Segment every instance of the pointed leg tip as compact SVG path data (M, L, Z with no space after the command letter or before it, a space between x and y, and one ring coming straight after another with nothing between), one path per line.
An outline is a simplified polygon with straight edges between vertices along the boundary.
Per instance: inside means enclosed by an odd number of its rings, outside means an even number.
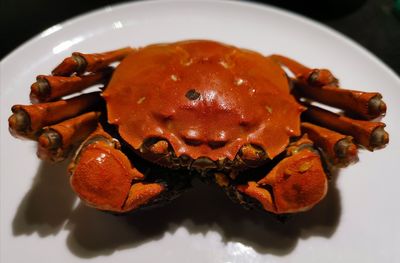
M38 140L39 146L45 149L56 149L60 147L61 147L61 138L59 133L53 130L47 130L40 136L39 136Z
M357 148L348 138L344 138L337 142L334 148L337 157L342 158L349 158L354 157L357 153Z
M372 99L371 98L368 104L368 108L370 115L372 115L374 117L378 117L383 115L386 113L387 107L386 103L382 100L382 97L379 93L376 97L375 95Z
M43 135L39 136L38 141L39 147L46 148L44 149L50 148L51 143L50 139L46 136L42 134Z
M384 147L389 141L389 134L385 131L383 126L381 126L377 128L371 133L370 142L370 150L375 150L373 149Z
M30 126L30 120L29 116L25 111L21 110L16 110L14 111L15 108L13 107L14 114L11 115L8 120L9 126L9 130L12 135L16 137L24 137L23 135L27 133L28 133Z
M50 88L49 84L45 79L38 76L38 78L36 82L31 85L30 99L33 105L34 104L41 102L46 102L47 100L48 95L50 95Z
M73 53L73 55L72 56L67 58L61 63L52 71L52 75L57 76L68 76L74 73L74 72L81 73L85 70L87 63L85 59L79 54L81 53Z
M334 77L334 76L329 70L325 69L313 69L309 74L307 78L307 81L310 85L315 86L335 85L339 84L338 83L338 79Z

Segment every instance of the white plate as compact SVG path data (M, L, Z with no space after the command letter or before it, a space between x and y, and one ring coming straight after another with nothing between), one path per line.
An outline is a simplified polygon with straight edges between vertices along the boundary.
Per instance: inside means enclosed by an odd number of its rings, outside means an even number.
M1 62L1 262L76 262L83 259L97 262L400 262L399 253L394 249L400 245L399 225L400 219L398 190L400 185L399 169L399 124L400 80L393 72L367 51L334 31L302 17L269 7L249 3L205 1L163 1L131 3L103 9L54 26L17 49ZM385 121L391 137L389 147L373 153L361 151L359 163L340 171L331 183L328 197L312 211L298 216L283 225L261 213L246 211L226 198L223 193L208 186L201 185L167 207L139 213L126 218L105 214L79 204L69 187L65 164L52 165L38 161L35 156L35 143L15 140L7 132L7 121L11 105L18 103L28 103L28 90L36 75L48 72L59 62L73 51L92 52L108 50L128 45L139 46L156 42L173 41L191 38L204 38L218 40L266 53L282 53L314 67L329 67L340 79L343 87L382 92L389 108Z

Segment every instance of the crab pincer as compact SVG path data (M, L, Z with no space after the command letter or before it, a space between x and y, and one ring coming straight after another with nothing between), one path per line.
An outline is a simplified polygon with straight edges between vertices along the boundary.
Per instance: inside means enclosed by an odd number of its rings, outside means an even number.
M257 181L250 181L243 185L238 185L234 187L238 192L242 194L257 200L266 211L276 214L286 214L307 211L317 204L325 197L328 187L327 177L322 166L319 154L312 146L312 142L306 138L302 138L302 143L289 147L287 152L288 156L282 160L264 177ZM241 197L238 202L245 202Z
M164 184L155 182L145 182L145 175L135 168L127 157L120 149L119 143L108 134L107 134L100 125L83 143L69 167L71 175L70 181L73 189L78 193L79 197L89 205L101 210L105 210L115 212L127 212L135 209L147 204L161 195L167 188Z

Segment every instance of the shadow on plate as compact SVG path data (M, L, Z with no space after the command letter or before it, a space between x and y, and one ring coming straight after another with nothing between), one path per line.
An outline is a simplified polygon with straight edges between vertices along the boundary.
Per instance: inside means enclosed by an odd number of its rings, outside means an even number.
M75 194L69 186L67 171L66 173L68 162L65 162L55 165L50 164L42 161L34 179L31 189L25 196L21 202L13 221L13 235L31 234L37 232L42 237L56 234L61 230L63 225L70 216L73 206L77 199Z
M324 201L307 213L296 215L285 223L280 223L271 216L259 211L249 211L230 201L220 189L195 181L195 187L187 192L180 198L166 206L149 210L143 210L127 216L116 216L95 210L80 203L76 206L76 198L69 186L66 170L67 162L54 165L42 162L35 178L31 189L21 202L13 221L13 235L28 235L36 232L42 237L57 235L63 228L68 230L67 246L74 255L83 258L90 258L102 255L108 255L123 249L132 249L146 243L162 239L166 233L172 234L179 228L185 228L189 234L206 234L211 231L219 233L224 243L233 242L238 242L251 247L256 251L263 254L286 255L294 249L299 239L306 239L311 236L319 236L328 238L334 233L340 218L340 197L334 180L331 181L328 194Z

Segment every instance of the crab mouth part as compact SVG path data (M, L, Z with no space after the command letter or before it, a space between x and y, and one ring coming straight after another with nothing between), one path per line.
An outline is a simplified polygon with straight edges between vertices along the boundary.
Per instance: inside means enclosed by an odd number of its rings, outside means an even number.
M151 138L144 141L138 150L133 150L139 155L149 161L157 164L163 167L175 169L184 169L193 170L202 173L209 171L219 171L244 170L249 168L258 167L270 161L266 152L263 148L257 145L249 144L243 145L239 150L233 159L226 158L221 158L214 160L206 156L201 156L195 159L185 154L177 155L171 145L167 140L160 138Z

